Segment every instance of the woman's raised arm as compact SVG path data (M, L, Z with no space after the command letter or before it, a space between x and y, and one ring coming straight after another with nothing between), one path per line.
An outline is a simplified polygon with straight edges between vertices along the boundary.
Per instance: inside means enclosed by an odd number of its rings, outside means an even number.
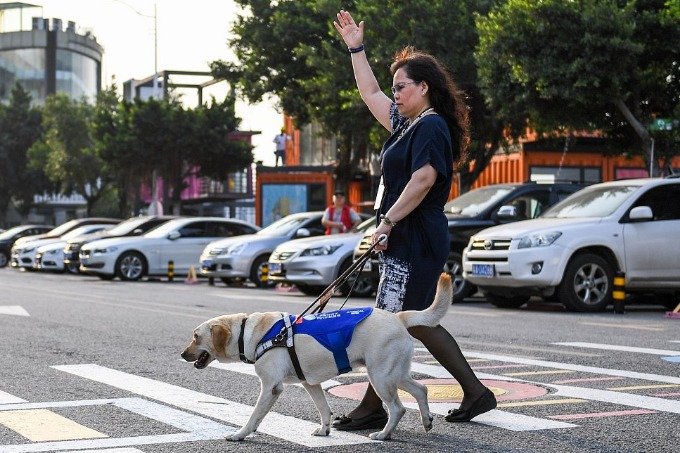
M366 53L363 49L364 22L362 21L357 25L349 12L342 10L337 14L337 21L333 21L336 29L340 34L351 53L352 64L357 85L362 99L376 119L391 133L390 112L392 100L382 92L374 75L367 58Z

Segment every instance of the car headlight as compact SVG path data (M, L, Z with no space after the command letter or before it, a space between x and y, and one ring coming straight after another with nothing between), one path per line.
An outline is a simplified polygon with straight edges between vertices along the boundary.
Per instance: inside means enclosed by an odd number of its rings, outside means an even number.
M548 232L546 233L540 233L534 234L521 238L518 245L518 249L538 247L544 247L552 245L562 234L561 232Z
M227 247L223 250L222 251L221 255L238 255L242 253L245 249L247 244L243 243L239 243L234 245Z
M323 246L306 249L301 253L301 256L315 256L330 255L334 253L341 245L325 245Z
M35 247L28 247L30 248L18 249L17 248L17 253L21 254L30 253L34 251L35 249Z
M53 249L51 250L47 250L44 254L54 255L63 251L60 249Z
M118 247L112 246L111 247L97 248L93 249L92 252L93 255L99 255L111 253L116 251Z

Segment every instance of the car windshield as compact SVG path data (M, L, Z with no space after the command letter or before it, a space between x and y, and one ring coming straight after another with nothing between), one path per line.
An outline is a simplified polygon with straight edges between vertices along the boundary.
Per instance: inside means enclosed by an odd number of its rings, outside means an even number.
M296 217L287 216L275 222L255 234L274 237L289 235L288 234L292 231L297 228L303 223L307 221L309 217L296 216Z
M444 209L445 213L463 216L476 216L488 207L497 203L497 201L504 197L515 188L512 186L489 186L470 191L446 203Z
M73 226L77 224L80 221L76 219L69 221L59 226L58 226L46 233L49 236L61 236L73 228Z
M125 235L135 230L138 226L143 224L147 222L149 218L143 217L138 218L132 218L122 222L118 224L114 227L107 231L107 233L113 236Z
M616 209L636 192L640 189L640 185L623 185L619 186L595 187L586 188L578 192L548 209L541 217L546 218L577 218L604 217L612 214Z
M143 235L144 237L157 238L162 238L167 237L168 234L181 228L187 223L185 222L181 222L169 221L151 230L147 233Z
M16 226L18 227L11 228L1 233L0 234L0 240L3 240L12 239L17 232L21 231L24 227L22 226Z

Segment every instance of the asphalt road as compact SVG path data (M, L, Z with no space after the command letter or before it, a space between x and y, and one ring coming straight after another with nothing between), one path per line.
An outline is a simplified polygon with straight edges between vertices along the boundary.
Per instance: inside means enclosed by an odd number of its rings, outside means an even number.
M451 307L443 323L454 335L479 376L497 395L500 408L477 418L475 423L449 424L443 418L448 410L457 406L459 388L418 343L413 364L414 376L428 385L435 426L428 434L422 430L416 410L409 409L389 442L368 441L369 431L352 433L331 432L329 437L310 437L319 420L315 408L301 386L288 386L256 434L239 443L226 442L222 437L245 422L260 390L252 365L226 364L198 371L179 357L195 326L213 316L228 313L277 310L300 314L313 299L295 292L214 286L163 281L128 283L76 276L27 272L0 268L0 344L3 360L0 370L0 453L60 451L127 453L232 451L247 452L418 452L676 452L680 427L680 319L665 319L662 306L630 306L626 313L574 314L549 304L533 304L519 310L499 310L476 298ZM327 383L327 397L335 414L346 413L355 405L367 377L359 369ZM350 299L347 306L371 306L371 299ZM334 297L330 303L337 308L343 299Z

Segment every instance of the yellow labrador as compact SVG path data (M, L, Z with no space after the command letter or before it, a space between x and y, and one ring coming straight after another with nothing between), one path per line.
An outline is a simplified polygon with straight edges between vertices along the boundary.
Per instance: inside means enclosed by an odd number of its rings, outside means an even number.
M296 373L291 357L286 347L273 347L256 359L256 350L260 341L285 314L278 312L223 315L204 322L194 330L193 338L181 355L186 361L193 362L196 369L202 369L215 359L222 362L240 361L239 341L243 355L248 361L255 362L255 370L261 381L261 391L253 412L245 426L226 439L235 441L242 440L256 430L283 390L283 383L301 383L312 399L320 415L321 425L311 434L324 437L330 434L331 411L320 383L339 375L338 366L333 353L309 335L296 333L293 338L304 379L300 379ZM395 314L376 308L354 328L346 354L350 367L365 367L371 384L388 408L388 422L382 431L370 434L370 439L387 440L406 411L398 396L398 388L407 391L417 400L421 415L421 422L427 432L433 427L427 399L427 388L413 379L410 372L414 343L406 328L413 326L436 326L447 311L452 297L451 281L449 276L441 274L434 301L428 309L421 311L405 311Z

